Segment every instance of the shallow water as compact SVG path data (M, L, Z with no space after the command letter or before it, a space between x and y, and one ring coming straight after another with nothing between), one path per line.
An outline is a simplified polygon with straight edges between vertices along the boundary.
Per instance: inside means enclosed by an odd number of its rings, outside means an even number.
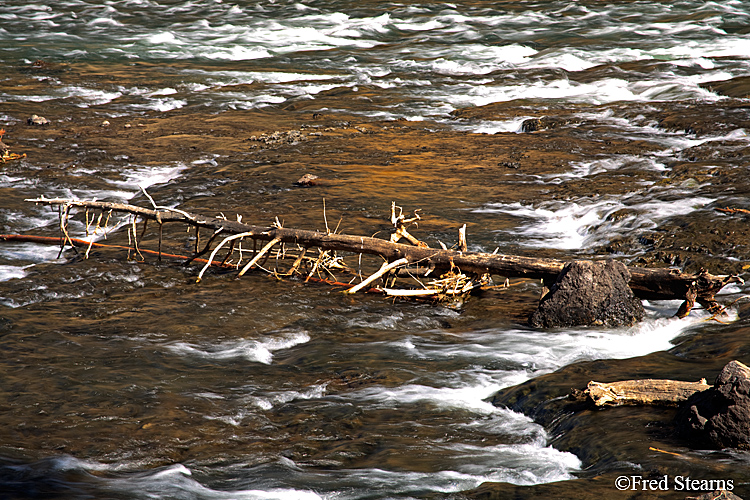
M163 205L257 223L316 230L339 224L342 232L387 237L392 200L424 217L414 232L431 245L455 243L457 227L467 223L470 249L567 258L616 258L628 263L745 274L748 255L746 218L716 212L721 207L747 208L748 94L742 92L750 70L747 2L497 2L424 3L128 1L101 4L67 0L51 5L11 1L0 6L0 125L8 131L3 141L26 158L4 164L0 173L0 232L57 236L58 212L23 201L43 195L150 204L141 187ZM635 376L713 377L725 358L750 361L744 347L747 318L740 300L720 325L699 309L682 321L672 317L680 302L647 303L648 318L635 328L538 331L524 325L539 295L539 284L522 280L454 305L392 301L376 296L344 297L336 287L251 273L237 281L229 272L211 271L196 285L198 267L94 247L89 259L38 243L2 242L0 246L0 408L0 486L7 498L316 498L337 499L450 497L489 482L524 486L562 481L558 497L616 493L612 485L599 486L594 476L673 466L668 458L637 447L650 421L668 422L668 415L639 410L627 433L588 414L554 425L489 403L495 392L564 368L589 380L611 365ZM739 494L746 490L745 453L699 453L681 448L698 475L734 474ZM128 245L127 218L113 216L108 229L87 236L104 243ZM166 227L168 251L188 255L195 243L183 227ZM321 177L320 185L305 189L292 184L308 171ZM74 236L87 237L84 213L69 225ZM540 131L521 133L527 118L545 118ZM720 297L725 304L742 296L746 287L736 285ZM52 120L45 128L25 125L32 113ZM541 396L558 397L545 377L536 390ZM658 435L658 446L676 449L684 444ZM146 231L142 246L156 248L154 227ZM590 424L608 430L603 436L583 435ZM733 92L718 91L716 82L730 82ZM528 498L540 490L520 489L514 492Z

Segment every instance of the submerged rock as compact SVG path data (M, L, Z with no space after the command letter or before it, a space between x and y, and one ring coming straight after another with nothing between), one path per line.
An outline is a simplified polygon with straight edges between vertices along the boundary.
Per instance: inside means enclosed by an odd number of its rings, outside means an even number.
M676 417L677 432L700 447L750 449L750 368L739 361L733 360L726 364L717 377L713 388L696 394L689 398Z
M583 261L575 261L565 265L556 282L542 299L538 308L531 316L529 322L533 327L559 327L601 325L611 327L632 325L641 320L645 314L642 304L634 295L629 286L630 274L625 265L617 261L609 260L605 262Z

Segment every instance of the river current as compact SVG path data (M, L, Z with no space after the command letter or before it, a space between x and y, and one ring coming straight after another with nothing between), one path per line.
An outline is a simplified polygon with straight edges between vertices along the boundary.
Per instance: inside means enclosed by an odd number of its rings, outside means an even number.
M470 250L572 258L616 258L628 264L666 265L721 274L747 273L746 221L716 212L722 207L750 208L747 168L750 84L750 3L743 1L450 2L139 0L28 2L0 2L0 122L6 145L27 157L0 165L0 233L58 236L58 212L23 201L41 196L119 201L149 206L144 188L163 205L269 225L277 216L287 228L322 229L340 219L345 233L369 235L387 231L391 200L425 214L418 232L430 243L455 240L455 229L468 223ZM572 481L610 470L641 470L636 456L605 470L527 416L489 403L496 392L579 362L670 355L664 369L704 376L703 361L730 355L745 362L746 314L738 305L718 324L699 308L684 320L672 317L680 301L646 302L647 319L632 328L534 330L523 322L539 292L539 284L523 280L508 292L447 304L387 300L380 296L344 297L337 288L253 274L238 280L218 271L195 284L198 269L94 249L89 259L41 243L1 242L0 261L0 498L361 499L451 498L490 482L530 485ZM748 459L742 452L700 452L691 457L699 470L740 474ZM108 242L127 245L127 218L112 220ZM277 143L251 138L252 125L260 132L303 131ZM309 170L325 179L319 188L294 188L292 182ZM169 233L178 253L190 253L191 235L182 229ZM695 341L713 332L726 343L705 352ZM719 298L726 304L743 297L745 285L731 285ZM548 118L534 135L523 131L524 120ZM72 237L86 237L81 215L71 223ZM48 118L49 126L27 125L32 113ZM229 145L211 142L220 129ZM747 491L746 477L734 482Z

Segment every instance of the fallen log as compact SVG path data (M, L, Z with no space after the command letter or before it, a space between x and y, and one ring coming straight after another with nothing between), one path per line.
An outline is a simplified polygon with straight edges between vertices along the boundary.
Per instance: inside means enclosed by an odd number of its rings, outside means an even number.
M644 379L640 380L630 380L605 383L590 381L581 395L597 406L649 405L654 406L677 406L685 401L694 394L708 389L713 386L707 384L705 379L695 382L688 382L659 379Z
M207 252L211 242L218 232L224 235L238 235L255 240L272 241L295 244L305 248L317 247L323 250L343 251L358 254L378 255L390 262L405 259L409 264L442 271L458 268L464 273L472 273L478 276L493 274L508 278L513 277L539 279L553 284L566 262L559 260L503 254L474 252L441 248L429 248L422 242L418 245L408 245L377 238L281 227L280 224L266 227L253 225L221 218L201 216L172 208L157 206L149 196L154 208L147 208L121 203L65 199L50 199L42 197L25 201L60 207L61 218L67 215L71 208L129 213L147 220L154 220L161 226L168 222L185 223L195 227L212 230L214 234L204 250L196 253L195 257ZM721 309L714 297L727 283L738 281L738 276L714 276L703 270L696 274L683 273L674 269L656 269L628 267L631 277L629 285L637 298L661 300L677 299L686 301L682 309L682 316L687 314L694 300L713 311ZM66 227L61 219L61 229ZM132 236L136 238L135 229Z

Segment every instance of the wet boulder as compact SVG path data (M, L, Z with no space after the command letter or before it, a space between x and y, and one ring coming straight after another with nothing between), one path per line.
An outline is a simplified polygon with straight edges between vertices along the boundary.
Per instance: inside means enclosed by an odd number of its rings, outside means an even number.
M612 327L633 325L642 319L645 313L641 302L634 295L629 286L630 274L626 266L619 261L609 260L605 262L583 261L574 261L566 264L547 294L541 300L538 308L531 316L529 321L532 326L546 328L580 326L603 326Z
M712 388L695 394L688 399L676 416L676 427L678 433L689 440L697 447L750 449L750 368L739 361L734 360L725 365L719 374Z

